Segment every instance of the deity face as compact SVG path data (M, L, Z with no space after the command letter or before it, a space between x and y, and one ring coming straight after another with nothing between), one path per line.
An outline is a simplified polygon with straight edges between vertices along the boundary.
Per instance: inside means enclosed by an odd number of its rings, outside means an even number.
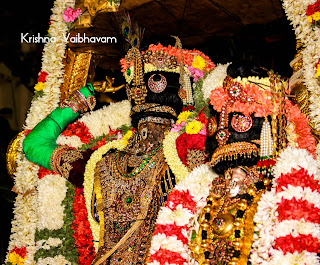
M145 151L148 151L155 147L161 146L166 132L170 129L170 123L160 123L148 121L147 122L141 123L138 126L138 131L140 136L140 140L139 144L140 146L144 146Z
M246 176L246 172L240 168L238 167L230 169L229 169L225 172L226 184L228 191L228 196L230 197L234 197L239 194L240 188L244 185L244 181Z

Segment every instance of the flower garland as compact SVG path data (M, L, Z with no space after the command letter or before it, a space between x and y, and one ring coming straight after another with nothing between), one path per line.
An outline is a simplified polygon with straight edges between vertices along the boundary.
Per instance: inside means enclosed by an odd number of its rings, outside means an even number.
M312 23L312 25L319 27L320 27L320 1L318 0L313 5L309 5L306 11L306 13L308 17L308 22Z
M64 57L66 42L63 37L63 33L67 31L67 26L63 20L62 15L67 6L74 7L74 0L55 0L52 14L50 18L51 22L49 31L51 36L55 37L56 41L46 43L44 49L42 60L42 68L39 74L38 83L34 89L44 92L33 101L26 119L24 128L26 132L31 129L51 112L58 104L60 96L60 85L63 81L63 68L64 66L62 62ZM13 250L17 248L25 248L26 252L24 259L23 264L32 264L36 252L35 235L37 224L37 218L42 214L36 212L38 205L37 197L35 193L29 191L35 191L37 186L38 178L38 166L28 161L23 154L22 149L22 143L25 136L22 136L20 143L19 152L17 160L18 165L14 180L16 190L19 193L14 204L14 218L12 222L12 227L7 256L7 262Z
M189 172L188 168L184 165L179 156L176 147L176 139L181 135L177 132L170 131L165 137L163 141L163 149L165 160L175 176L176 180L177 183L184 179L189 173Z
M65 145L79 149L82 145L94 142L94 140L102 136L105 136L109 134L111 130L116 130L120 127L124 125L130 126L131 124L130 114L131 106L129 100L124 100L124 101L113 103L98 110L85 114L79 119L76 122L69 125L68 126L57 139L57 144L61 145Z
M162 52L166 55L170 57L175 57L178 62L177 66L170 68L166 67L161 69L152 63L148 63L144 64L144 74L153 71L164 71L171 72L180 73L180 68L179 64L180 60L183 60L185 68L185 71L189 73L189 76L193 77L194 81L197 82L199 78L203 78L204 74L215 68L215 64L210 60L210 58L200 51L196 50L189 50L176 48L169 45L167 47L160 44L155 45L151 44L146 51L144 51L140 54L145 55L143 54ZM132 81L133 77L134 69L134 64L132 59L129 63L127 60L127 56L126 56L120 60L121 70L128 84Z
M93 261L95 254L95 250L93 244L93 239L92 234L90 230L90 225L88 221L88 214L87 210L85 206L85 200L82 189L77 188L73 204L73 208L75 219L74 219L72 228L74 231L73 235L75 239L75 245L77 246L79 257L78 264L83 265L89 265Z
M68 8L74 8L74 0L56 0L52 9L52 14L50 18L50 26L48 32L55 41L46 43L44 47L42 61L42 68L39 74L38 81L35 87L36 90L43 92L42 95L32 102L29 112L26 119L25 129L31 129L49 114L53 110L57 107L60 99L60 86L63 82L64 67L63 60L65 56L65 51L67 40L63 37L65 33L67 33L68 29L67 25L63 18L64 11Z
M255 117L263 117L267 115L271 115L276 110L274 105L272 101L272 96L270 91L266 88L270 88L270 83L269 78L265 78L253 77L243 78L237 77L233 81L240 83L246 93L247 97L252 99L251 101L243 102L239 100L235 101L235 102L229 110L229 112L237 111L247 115L254 113ZM216 87L212 85L211 93L209 97L210 103L216 111L221 112L227 101L230 100L230 97L223 86Z
M320 244L320 191L319 174L316 161L312 157L306 150L289 147L280 154L274 169L273 189L263 195L258 205L258 211L254 218L254 222L256 223L254 241L250 258L251 264L294 264L318 264L319 262L317 255Z
M289 139L293 139L293 141L288 143L289 145L300 148L305 149L316 158L316 147L315 140L308 125L308 119L305 114L302 113L298 106L291 103L292 102L287 101L286 108L286 115L287 121L289 125L289 128L287 128L287 136ZM289 129L292 128L292 130Z
M315 27L314 23L316 19L312 19L313 14L317 15L319 4L319 0L283 0L283 6L289 21L291 21L296 34L296 38L302 42L304 49L302 52L303 66L303 74L306 86L310 94L309 101L310 99L310 108L311 112L310 114L315 124L316 129L320 130L320 109L319 84L316 72L317 70L315 66L319 59L320 55L320 44L319 40L320 32L320 27Z
M223 81L227 75L227 70L228 66L232 63L228 63L226 64L218 64L215 69L212 70L207 76L204 80L203 83L202 90L204 99L206 100L208 99L210 95L212 90L216 87L222 87L223 83Z
M152 240L147 264L151 265L188 264L193 264L188 246L189 241L191 238L191 233L194 228L198 213L206 204L206 199L209 194L213 179L218 176L206 165L201 165L195 169L179 183L176 186L170 193L164 206L162 206L159 212L155 231Z

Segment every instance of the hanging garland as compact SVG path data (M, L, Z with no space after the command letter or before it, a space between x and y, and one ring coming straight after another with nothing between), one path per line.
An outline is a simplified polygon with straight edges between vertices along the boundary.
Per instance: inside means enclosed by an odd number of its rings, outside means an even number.
M280 154L274 169L274 177L272 190L264 194L258 204L258 211L254 218L255 225L255 233L250 260L253 264L318 264L319 260L317 256L318 250L320 246L320 205L319 201L320 197L320 191L319 174L316 161L313 158L306 150L289 147Z

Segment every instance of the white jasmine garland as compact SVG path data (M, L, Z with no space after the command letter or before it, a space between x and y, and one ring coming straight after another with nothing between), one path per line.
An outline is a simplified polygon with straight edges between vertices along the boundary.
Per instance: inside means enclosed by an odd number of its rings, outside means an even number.
M76 135L69 136L65 136L61 134L62 135L59 135L56 141L57 144L60 145L65 145L69 147L78 148L84 144L80 137Z
M56 247L62 244L62 240L59 238L52 238L50 237L46 240L40 240L36 242L38 249L47 249L47 250L51 248L52 247Z
M66 260L64 256L60 255L53 257L41 258L37 261L36 265L46 265L50 264L69 265L73 264L70 261Z
M306 222L303 220L297 221L299 220L285 220L278 224L276 228L278 232L277 236L280 237L284 237L291 234L292 236L296 237L300 234L311 235L319 240L320 240L320 228L319 224L314 223Z
M310 104L310 116L315 125L315 127L318 131L320 128L320 86L317 78L316 77L316 70L315 65L318 61L320 57L320 28L316 27L312 27L312 24L308 21L308 17L306 13L308 6L313 4L317 1L313 0L283 0L283 6L288 19L291 23L295 31L296 38L302 42L304 48L301 53L303 61L303 65L302 69L304 78L304 82L310 94L309 100Z
M83 122L88 128L93 137L98 137L104 134L106 135L109 133L110 129L115 130L123 125L131 125L130 113L131 109L131 105L128 100L124 100L116 103L110 103L110 105L104 107L93 112L87 113L80 118L78 122Z
M115 130L123 125L131 126L130 114L131 106L130 102L127 100L123 100L123 101L111 104L95 111L90 112L86 113L79 119L76 121L83 123L86 127L93 138L100 137L108 134L110 130ZM57 138L57 144L62 145L66 145L72 147L77 148L81 147L84 143L78 135L67 136L62 134Z
M60 99L60 86L63 82L64 67L63 60L65 56L65 51L67 40L62 36L67 33L68 28L62 17L64 11L68 6L74 8L74 0L56 0L52 9L52 14L50 18L51 23L48 31L51 37L54 37L56 41L46 43L44 47L42 61L42 70L48 73L45 84L46 84L45 88L43 89L44 95L36 100L32 102L29 112L26 119L25 129L31 129L43 119L57 107Z
M26 258L24 262L26 265L30 264L34 264L34 256L36 251L35 234L38 218L41 214L38 210L37 186L38 178L37 174L39 167L33 163L28 161L23 154L22 148L23 136L20 142L19 151L17 161L17 169L14 178L15 187L19 193L14 204L14 217L12 223L11 235L6 260L10 251L15 247L26 247L27 251ZM43 91L45 95L32 102L30 109L25 122L24 129L31 129L50 113L58 104L60 96L60 85L63 81L63 60L65 52L66 42L63 37L63 33L67 33L67 27L62 17L63 13L67 6L74 7L74 0L55 0L50 19L51 21L49 32L51 36L56 38L56 41L52 43L49 42L45 44L42 60L42 70L48 73L46 85ZM68 262L46 262L44 264L68 264ZM25 196L21 195L28 191L34 191L30 194Z
M289 200L291 200L294 198L297 200L301 199L306 200L310 203L312 203L316 206L314 207L320 208L320 195L317 191L313 191L308 187L303 188L301 187L294 187L290 185L288 185L288 188L284 188L284 191L278 193L277 197L282 198Z
M312 253L305 251L301 253L296 253L298 252L292 253L287 253L284 255L282 251L274 250L274 259L268 264L273 265L286 264L303 265L307 264L310 265L315 264L319 264L319 258L316 253Z
M35 191L38 179L37 174L39 166L36 165L26 160L22 152L22 142L24 138L23 134L18 148L17 161L17 169L14 180L16 191L17 189L18 194L14 203L13 209L14 215L11 225L11 232L8 249L9 251L16 247L26 247L27 251L26 264L30 264L33 262L33 258L36 251L35 240L35 236L37 217L36 210L38 206L37 201L37 197ZM27 192L32 192L28 195L23 195ZM6 258L7 260L9 252L8 251Z
M67 190L66 183L67 180L59 175L55 174L49 174L40 179L38 185L38 217L37 228L40 230L47 229L52 230L56 230L62 228L64 224L64 219L63 221L64 213L64 207L62 203L66 195Z
M285 174L290 173L292 168L299 170L300 168L301 167L306 169L310 175L314 175L318 180L319 178L319 171L317 165L317 164L313 158L307 150L293 147L287 147L285 150L280 153L276 164L273 168L273 174L275 178L274 180L280 176L281 174Z
M214 88L222 86L224 80L227 75L227 70L228 66L232 63L228 63L226 64L218 64L215 69L211 71L203 81L202 91L205 100L208 99L211 93L211 92Z

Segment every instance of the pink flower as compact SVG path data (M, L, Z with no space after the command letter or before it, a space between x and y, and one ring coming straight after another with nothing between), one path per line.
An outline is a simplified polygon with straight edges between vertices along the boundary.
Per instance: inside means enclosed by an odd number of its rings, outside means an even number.
M194 81L197 82L199 77L202 78L203 78L204 74L204 72L197 68L193 68L192 66L189 66L188 69L193 78Z
M68 8L64 11L63 15L63 19L66 23L70 22L74 22L77 18L82 12L80 8L78 8L75 10L70 7L66 7Z
M171 132L178 132L182 129L185 124L186 126L186 122L184 121L183 121L179 124L174 124L172 127Z

